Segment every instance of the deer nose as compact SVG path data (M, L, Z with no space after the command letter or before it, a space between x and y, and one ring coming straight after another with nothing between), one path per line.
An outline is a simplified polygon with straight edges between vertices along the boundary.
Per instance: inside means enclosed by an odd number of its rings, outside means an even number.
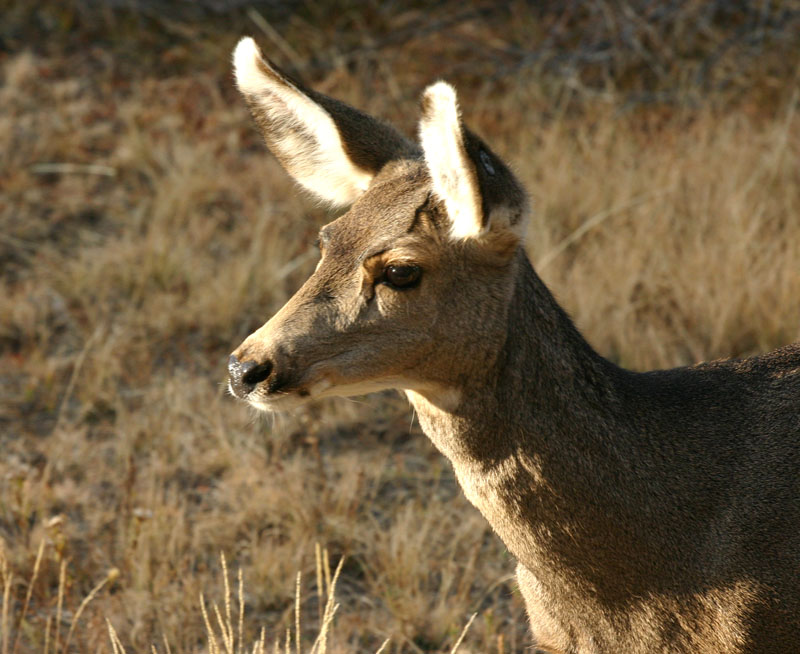
M260 364L252 360L241 363L235 355L231 355L228 362L229 380L230 389L236 397L243 399L254 390L257 384L267 379L272 371L272 363L268 360Z

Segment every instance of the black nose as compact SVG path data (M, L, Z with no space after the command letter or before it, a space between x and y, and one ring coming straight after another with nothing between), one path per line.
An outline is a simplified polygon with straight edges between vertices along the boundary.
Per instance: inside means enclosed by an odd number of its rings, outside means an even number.
M240 398L244 398L255 388L257 384L267 379L272 371L272 363L269 361L259 364L252 360L243 362L240 362L235 355L231 355L228 364L228 368L230 379L230 387L234 395Z

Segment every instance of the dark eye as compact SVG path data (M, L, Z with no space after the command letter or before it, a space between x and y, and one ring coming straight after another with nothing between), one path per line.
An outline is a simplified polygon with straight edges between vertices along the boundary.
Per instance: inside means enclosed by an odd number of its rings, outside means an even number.
M388 265L384 271L383 280L393 287L398 288L409 288L415 285L419 280L422 272L420 267L415 265Z

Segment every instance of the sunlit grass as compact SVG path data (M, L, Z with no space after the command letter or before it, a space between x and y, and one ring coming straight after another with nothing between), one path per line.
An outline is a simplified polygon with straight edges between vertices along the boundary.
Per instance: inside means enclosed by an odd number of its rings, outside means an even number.
M285 637L272 638L270 647L265 627L261 627L255 639L249 644L245 637L245 602L243 574L240 567L237 577L236 595L232 591L227 564L224 554L219 555L223 580L223 596L221 604L215 601L209 607L203 592L199 597L199 605L206 631L206 648L209 654L262 654L273 651L277 654L326 654L329 650L334 618L339 606L335 599L335 590L344 559L340 560L335 570L331 576L328 552L317 545L316 551L317 579L317 597L320 605L318 633L311 644L304 643L301 628L301 616L302 596L301 573L297 573L294 601L294 623L286 628ZM111 621L106 620L113 654L126 654L126 649ZM170 654L171 650L168 639L164 638L163 653ZM375 654L380 654L389 641L385 641ZM159 649L153 644L150 649L155 654Z

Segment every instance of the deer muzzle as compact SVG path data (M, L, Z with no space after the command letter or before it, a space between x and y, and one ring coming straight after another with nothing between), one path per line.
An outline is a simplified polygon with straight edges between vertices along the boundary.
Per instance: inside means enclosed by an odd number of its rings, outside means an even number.
M273 368L272 362L268 360L261 363L251 360L240 362L238 358L232 354L229 358L228 366L229 378L229 387L233 395L241 399L247 399L247 397L256 387L260 383L269 378Z

